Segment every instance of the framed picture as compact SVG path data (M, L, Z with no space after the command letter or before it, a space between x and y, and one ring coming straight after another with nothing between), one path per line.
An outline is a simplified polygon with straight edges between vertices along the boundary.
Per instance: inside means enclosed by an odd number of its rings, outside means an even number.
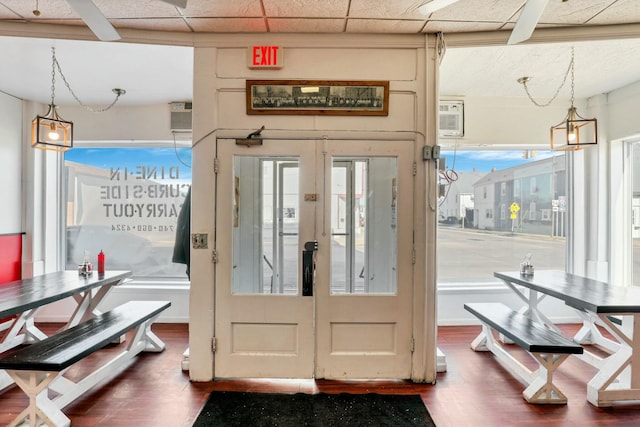
M389 81L326 81L304 80L246 80L246 104L247 114L254 115L354 115L388 116Z

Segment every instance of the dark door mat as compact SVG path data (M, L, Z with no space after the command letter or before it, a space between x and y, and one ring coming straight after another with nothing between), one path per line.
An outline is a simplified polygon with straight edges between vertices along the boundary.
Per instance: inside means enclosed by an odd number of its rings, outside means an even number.
M405 426L428 427L436 427L419 395L343 394L305 394L301 393L293 394L234 392L212 392L192 427L227 426L261 426L295 427L304 426L378 426L401 427Z

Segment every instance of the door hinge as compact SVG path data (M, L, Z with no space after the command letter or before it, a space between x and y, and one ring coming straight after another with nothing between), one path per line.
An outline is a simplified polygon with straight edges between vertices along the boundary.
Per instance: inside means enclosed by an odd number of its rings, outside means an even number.
M218 261L218 259L217 250L213 249L215 250L212 250L212 263L216 264Z
M217 174L219 173L219 159L217 158L215 158L213 163L214 173Z
M212 353L215 353L216 351L216 337L213 337L211 341L211 347Z
M410 350L412 354L415 350L415 341L414 337L411 337L411 346Z
M417 164L415 161L413 164L413 171L412 169L413 176L416 176L417 174Z
M416 252L415 248L412 248L412 264L415 264L416 262Z

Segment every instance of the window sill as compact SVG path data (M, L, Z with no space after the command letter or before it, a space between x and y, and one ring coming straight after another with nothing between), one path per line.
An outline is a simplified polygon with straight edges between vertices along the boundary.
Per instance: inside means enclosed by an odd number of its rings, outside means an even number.
M459 294L480 293L499 293L512 292L502 281L489 279L488 280L459 282L453 281L437 281L437 291L439 295L452 295Z
M187 280L175 279L177 280L150 279L132 278L124 281L121 285L117 286L117 289L125 290L156 290L161 291L165 290L167 291L184 290L188 291L190 288L190 282Z

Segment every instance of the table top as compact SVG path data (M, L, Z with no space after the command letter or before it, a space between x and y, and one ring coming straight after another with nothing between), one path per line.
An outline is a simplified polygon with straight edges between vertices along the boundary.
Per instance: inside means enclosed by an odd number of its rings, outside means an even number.
M79 275L77 271L59 271L29 278L5 283L0 285L0 319L24 312L30 309L45 305L94 288L121 282L125 278L131 275L131 271L107 271L103 274L94 273L86 278Z
M519 271L507 272L495 272L494 276L508 282L541 292L562 300L568 305L572 307L597 313L619 314L628 313L640 313L640 287L636 286L622 287L556 270L535 270L533 276L522 276Z

